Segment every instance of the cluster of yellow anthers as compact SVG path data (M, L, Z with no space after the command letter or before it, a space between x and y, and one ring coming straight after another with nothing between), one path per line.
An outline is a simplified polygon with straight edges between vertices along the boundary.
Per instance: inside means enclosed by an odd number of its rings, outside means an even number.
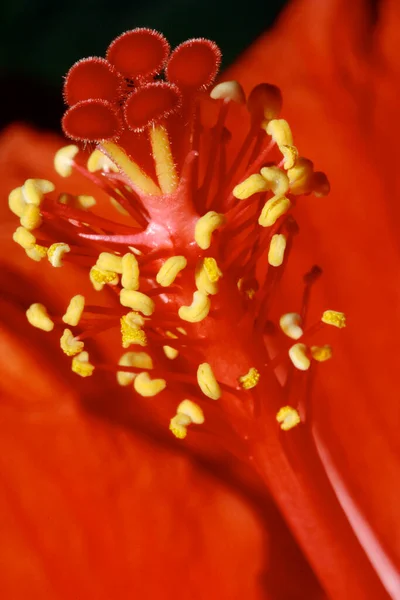
M248 284L255 279L256 260L262 256L267 241L268 268L283 268L290 229L286 220L297 195L313 193L320 197L328 193L329 185L325 175L314 171L312 162L298 155L288 123L277 117L280 109L277 95L272 86L261 87L248 98L247 106L252 116L263 103L261 127L269 141L264 154L271 148L278 148L280 157L277 165L270 165L261 151L235 179L234 168L214 189L215 203L204 195L212 186L207 183L214 166L211 162L206 169L203 185L198 187L197 205L192 199L194 184L179 178L166 127L160 124L152 127L148 135L158 183L149 176L115 142L105 142L91 154L85 168L75 161L79 150L74 144L57 151L54 162L57 173L64 177L70 176L73 169L96 175L98 183L106 180L106 189L114 192L111 199L114 207L125 214L130 201L135 208L138 196L147 212L137 210L140 219L148 219L141 231L134 225L134 233L126 236L125 253L106 246L115 239L109 234L111 222L89 212L96 202L92 196L61 194L52 206L45 200L54 190L54 185L48 180L30 179L9 194L9 207L21 220L13 239L37 262L47 257L52 267L62 267L63 260L78 251L67 242L44 243L53 233L49 228L38 244L37 236L48 215L57 219L68 228L69 237L79 244L81 235L92 248L84 256L95 256L88 276L96 292L108 285L117 292L118 306L108 309L107 318L117 320L121 328L121 347L140 346L148 351L126 351L120 359L115 373L120 386L133 385L134 390L143 397L153 397L167 388L167 380L162 375L168 369L156 369L151 354L151 340L161 335L161 345L167 359L174 361L190 341L204 339L196 327L209 317L213 297L219 312L218 295L221 284L234 305L243 308L243 297L247 297L245 307L253 322L253 331L262 341L263 331L260 323L266 323L265 307L272 285L255 289ZM68 328L63 329L59 344L65 354L72 358L72 370L82 377L91 376L95 368L84 346L84 339L92 336L86 332L87 317L96 317L96 307L85 307L85 297L76 294L71 300L62 319L49 316L46 307L38 303L31 305L27 312L28 321L40 330L51 331L57 323L83 329L77 336ZM300 313L287 313L280 318L279 327L286 336L297 341L288 350L289 361L300 371L309 370L312 358L320 363L330 358L333 352L329 346L309 346L299 341L304 333ZM170 425L171 432L180 439L185 437L188 425L204 423L204 413L196 402L186 398L179 405ZM197 365L196 383L203 396L217 401L228 384L218 381L208 361ZM235 82L225 82L212 89L211 97L224 102L224 111L229 102L243 102L244 94ZM249 392L258 385L262 376L261 369L244 363L242 373L237 379L237 390ZM297 408L285 406L275 415L282 430L289 430L301 421ZM143 243L143 231L149 245L146 251L156 253L156 270L142 274L142 260L147 255L135 246ZM341 328L345 326L345 314L330 310L323 313L321 322ZM232 260L227 251L228 235L243 249L232 268ZM256 240L252 221L254 206L259 224L268 235ZM195 287L190 305L184 302L181 297L188 282ZM269 357L258 365L273 369L275 359ZM236 314L233 310L229 328L234 333ZM232 344L241 347L242 341L232 334ZM179 322L193 328L189 336ZM96 242L111 250L98 252ZM182 196L190 198L185 207L180 204ZM59 205L64 205L70 212L61 213ZM156 310L158 322L151 321ZM230 352L237 351L226 341ZM176 246L181 252L171 256ZM152 369L160 376L150 377Z
M306 371L311 367L311 358L318 362L323 362L332 358L332 349L330 345L318 346L314 345L310 347L303 343L296 343L290 347L288 352L290 360L295 368L301 371ZM285 335L292 339L297 340L303 336L302 321L301 316L296 313L287 313L281 316L279 323L281 328ZM291 429L300 423L300 416L297 410L290 406L284 406L277 413L276 418L282 430L287 431ZM345 327L346 323L346 319L344 313L332 310L328 310L323 313L321 321L326 324L339 328Z
M313 163L307 158L299 157L297 148L293 144L293 136L289 125L285 119L266 119L262 124L266 132L276 144L282 155L282 160L279 166L270 166L262 167L259 172L251 175L233 189L233 196L240 200L245 200L257 194L265 192L272 192L273 196L268 199L264 205L258 219L258 223L263 227L271 227L284 215L291 209L292 203L285 195L289 193L295 196L312 192L317 196L323 196L329 193L329 183L324 173L314 171ZM284 233L277 233L271 237L268 255L268 261L271 266L277 267L281 266L284 260L287 238Z
M297 343L289 348L289 357L294 366L299 370L304 371L309 370L311 363L311 357L319 362L323 362L331 358L332 354L331 346L327 345L321 347L312 345L309 349L306 344L301 343ZM301 326L301 316L296 313L286 313L280 319L280 327L285 334L292 339L297 340L301 338L303 334L303 330ZM324 312L321 321L326 324L341 328L345 327L345 315L336 311L329 310Z

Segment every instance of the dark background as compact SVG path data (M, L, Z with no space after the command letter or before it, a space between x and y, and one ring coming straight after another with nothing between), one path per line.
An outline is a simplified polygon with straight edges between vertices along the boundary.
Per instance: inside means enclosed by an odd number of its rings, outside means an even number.
M15 120L24 121L46 129L58 130L63 108L61 92L62 77L77 59L92 55L103 56L111 40L124 31L140 26L150 27L158 30L166 36L172 47L191 37L207 37L217 42L223 53L223 67L228 65L259 35L273 24L288 0L244 0L238 4L233 0L147 0L69 0L63 2L52 0L5 0L0 11L0 127Z

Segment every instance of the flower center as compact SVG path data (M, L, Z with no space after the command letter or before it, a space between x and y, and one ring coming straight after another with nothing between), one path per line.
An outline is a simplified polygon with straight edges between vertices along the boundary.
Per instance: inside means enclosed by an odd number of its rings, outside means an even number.
M106 193L123 218L111 220L92 196L56 193L50 181L30 179L10 193L9 206L22 221L13 238L35 262L47 258L56 269L68 261L86 270L96 292L108 288L107 306L89 305L82 294L72 297L63 316L50 315L42 304L32 304L26 313L29 323L47 332L60 327L60 345L75 373L85 378L102 370L115 371L117 384L131 387L141 397L181 397L169 428L179 438L185 437L190 424L207 426L207 412L215 401L223 408L209 427L211 432L228 414L230 428L245 438L250 421L261 402L273 395L279 408L285 403L287 382L276 376L280 367L307 375L311 365L331 357L331 347L308 346L315 330L330 325L344 327L344 314L326 310L321 321L307 328L305 321L311 288L321 273L316 267L304 279L303 304L297 313L282 314L277 327L271 321L271 306L284 273L298 228L294 215L299 195L324 195L330 190L326 175L315 171L312 162L298 154L288 122L279 117L282 106L280 90L271 84L257 85L247 98L238 82L220 82L209 91L218 70L221 55L215 43L203 39L186 41L169 55L169 44L159 33L142 28L125 33L111 43L105 58L83 59L71 68L65 82L65 100L70 105L63 118L64 132L73 139L96 145L88 160L75 144L60 149L55 156L55 170L65 178L77 171ZM119 328L121 333L120 345L125 351L117 364L101 364L92 359L84 345L98 335ZM302 399L297 397L294 407L286 405L276 415L282 429L287 431L301 422L298 407ZM248 129L242 139L230 122L248 119Z

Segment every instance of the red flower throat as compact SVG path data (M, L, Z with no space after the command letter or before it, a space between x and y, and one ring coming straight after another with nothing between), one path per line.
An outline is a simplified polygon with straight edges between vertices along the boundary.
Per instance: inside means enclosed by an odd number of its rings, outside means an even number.
M119 385L133 385L134 393L146 397L172 395L180 401L169 427L178 438L185 438L189 424L200 424L211 433L226 431L248 440L267 402L278 408L277 419L284 431L305 419L302 378L308 378L311 364L331 358L331 347L308 345L316 330L327 325L345 326L344 314L325 310L320 322L306 326L310 289L322 271L316 266L304 277L303 301L297 312L283 314L276 325L271 321L271 305L281 282L298 228L294 216L298 197L312 193L320 197L329 192L328 178L297 152L288 123L279 117L282 103L279 88L263 83L254 88L247 99L239 83L232 81L220 83L208 91L218 71L220 52L215 43L200 38L184 42L169 55L169 44L161 34L148 29L136 29L119 36L109 47L105 58L86 58L75 64L66 76L64 92L68 107L62 125L68 138L98 145L84 165L77 145L64 146L55 156L55 171L67 178L75 169L104 191L121 214L116 221L108 218L105 204L94 213L95 198L55 193L54 185L46 180L30 179L9 194L10 209L22 220L13 237L33 260L47 258L55 268L67 261L88 269L95 290L106 288L105 305L88 305L83 295L73 296L63 316L49 315L43 304L33 304L26 313L31 324L47 332L61 326L60 348L72 359L72 370L84 378L102 370L114 370ZM120 346L127 350L115 364L97 363L89 354L98 334L108 331L111 345L116 328L121 330ZM249 119L248 132L241 141L228 123L238 116ZM288 406L288 391L290 382L294 401Z

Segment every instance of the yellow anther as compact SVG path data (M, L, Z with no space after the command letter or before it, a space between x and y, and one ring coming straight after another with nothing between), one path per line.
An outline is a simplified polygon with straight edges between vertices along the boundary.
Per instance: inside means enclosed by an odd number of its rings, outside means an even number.
M127 324L131 327L135 328L143 327L145 324L145 320L143 316L139 313L134 311L131 311L124 316L125 319Z
M240 384L243 389L248 390L253 388L258 384L260 377L259 371L254 367L251 367L246 375L244 375L238 378L238 380Z
M330 190L330 184L328 179L325 173L321 172L314 172L312 180L312 191L316 197L323 197L329 194Z
M218 84L211 90L210 97L216 100L226 100L233 101L239 104L244 104L246 100L244 91L242 87L239 82L232 80L234 81L228 81L222 82Z
M106 284L114 285L118 285L119 279L118 274L114 272L102 270L95 266L90 269L89 276L90 280L95 290L98 291L102 290Z
M179 439L184 439L187 434L187 426L190 425L191 421L189 417L182 414L178 414L170 420L169 428L175 437Z
M49 261L53 267L62 267L63 263L62 261L65 254L70 252L70 246L65 243L55 243L48 248L47 255Z
M216 283L222 277L222 273L218 266L218 265L215 259L211 257L206 257L203 262L204 268L208 278L211 283Z
M204 414L200 406L190 400L186 399L181 402L177 408L177 414L171 419L169 428L174 435L179 439L184 439L187 434L187 427L191 424L204 424Z
M71 194L65 193L61 193L58 199L58 202L65 205L68 205L81 210L87 210L92 207L96 205L96 201L94 197L89 195L81 195L75 196Z
M101 252L97 260L96 265L100 270L114 272L120 274L122 273L122 257L106 252Z
M309 369L310 365L310 359L308 355L308 350L306 345L301 343L297 343L290 348L288 353L291 361L295 367L299 370L305 371Z
M278 219L288 211L291 207L291 203L289 199L285 197L280 197L274 196L267 201L264 206L259 217L258 222L262 227L269 227L275 224Z
M24 228L25 227L19 226L16 230L13 235L13 240L23 248L26 250L33 249L36 244L36 238L31 232Z
M163 378L155 379L151 379L147 372L141 372L135 377L134 382L134 388L136 392L140 395L144 397L152 397L158 394L163 391L166 387L166 382Z
M159 270L157 274L156 279L157 283L163 287L167 287L171 285L175 280L179 272L185 268L187 264L187 259L183 256L174 256L167 259L163 264Z
M71 299L66 311L62 318L65 323L72 326L77 326L79 322L83 312L85 304L85 297L82 295L74 295Z
M103 171L107 173L111 171L114 172L118 172L118 169L114 163L103 153L100 150L96 149L91 154L87 162L87 168L89 172Z
M330 359L332 356L333 352L331 346L327 345L321 346L323 347L313 346L311 348L311 352L312 356L315 360L319 362L323 362Z
M283 431L287 431L295 427L301 422L299 414L297 410L289 406L285 406L280 409L277 414L276 417L277 422L280 423L280 427Z
M200 291L195 291L193 295L193 300L191 306L181 306L178 311L179 317L183 320L194 323L195 322L199 322L206 318L209 312L211 304L210 300L207 295Z
M31 204L26 204L23 210L22 215L20 221L22 226L31 231L39 227L42 223L42 219L39 207L35 205Z
M173 360L179 355L179 351L176 349L170 346L166 345L164 345L163 348L165 355L168 359Z
M129 352L130 359L131 363L130 363L132 367L143 369L153 369L153 363L152 359L150 355L144 352Z
M122 276L121 281L122 287L128 290L133 290L135 291L139 289L139 274L140 276L139 266L138 262L135 256L131 253L126 253L122 258Z
M8 198L8 204L11 211L20 218L22 217L23 211L26 205L22 192L22 188L18 187L11 191Z
M82 377L87 377L92 375L95 367L89 361L89 355L87 351L83 351L72 359L72 365L71 367L73 372L74 372Z
M40 262L43 258L47 257L47 252L48 248L44 246L36 244L31 248L25 250L25 251L28 257L37 262Z
M242 200L246 199L257 193L268 191L270 188L269 184L263 176L259 174L253 174L239 184L235 186L232 193L235 198Z
M289 178L290 186L290 191L295 195L299 195L309 193L313 190L313 183L314 177L313 164L310 160L303 157L299 157L296 162L295 166L288 170L287 174Z
M57 151L54 157L54 166L55 170L60 176L65 177L69 177L72 173L72 168L75 157L79 151L78 146L74 145L69 145L62 148Z
M282 96L279 88L273 85L265 83L262 83L253 88L250 94L247 103L248 109L251 115L253 125L260 125L264 122L278 117L282 107Z
M125 321L121 321L121 325L122 347L127 348L132 345L147 346L147 338L146 334L144 330L140 328L132 328L127 326Z
M284 196L289 188L289 181L288 177L284 171L279 168L275 166L269 167L263 167L260 172L261 176L265 179L268 185L269 189L271 189L276 196Z
M222 276L222 274L215 259L211 257L207 257L200 260L196 267L195 278L196 286L201 293L213 295L218 292L218 287L217 282Z
M328 310L323 313L321 320L324 323L340 328L344 328L346 325L346 318L345 313L332 310Z
M210 211L198 219L195 228L195 240L197 244L200 248L204 250L209 248L211 244L212 236L213 232L223 225L225 222L225 216L221 214L214 211Z
M128 307L135 311L140 311L143 315L148 316L152 315L155 309L155 305L153 300L145 294L138 291L122 289L120 293L120 302L122 306Z
M186 416L190 418L190 422L196 424L203 424L205 420L203 411L199 405L189 399L185 399L178 405L177 410L177 414L181 414Z
M214 400L220 399L221 395L221 390L209 363L203 363L199 365L197 372L197 381L200 388L203 393L208 397Z
M291 169L295 164L298 158L298 151L296 147L291 145L281 145L279 148L284 158L284 162L283 166L285 170Z
M41 203L45 194L54 191L55 187L53 183L47 180L41 179L27 179L21 189L23 197L26 203L35 205L39 207Z
M272 138L279 147L284 146L293 146L293 138L291 130L289 125L287 121L283 119L272 119L267 123L265 130Z
M143 318L137 313L132 312L120 318L122 344L123 348L127 348L131 345L147 346L147 337L145 331L141 327L144 323ZM141 317L142 323L140 320Z
M282 265L284 258L285 251L286 247L286 238L284 234L276 234L272 236L270 244L268 255L268 262L271 266L278 267Z
M196 267L195 274L195 281L197 289L201 292L206 295L215 295L218 291L218 285L217 281L212 282L209 277L208 273L205 266L205 259L200 259Z
M64 353L68 356L74 356L82 352L84 347L84 342L77 339L69 329L65 329L60 339L60 346Z
M303 334L303 330L301 326L302 322L301 316L296 313L287 313L282 315L279 321L279 324L283 332L289 337L296 340L300 338Z
M49 316L46 308L43 304L35 303L30 306L26 312L26 314L28 321L31 325L44 331L48 332L52 331L54 327L54 323Z
M132 367L140 369L153 369L153 363L151 357L147 353L143 352L128 352L123 354L119 361L118 365ZM118 383L122 386L126 386L132 383L136 376L136 373L125 372L123 371L117 371L117 379Z

